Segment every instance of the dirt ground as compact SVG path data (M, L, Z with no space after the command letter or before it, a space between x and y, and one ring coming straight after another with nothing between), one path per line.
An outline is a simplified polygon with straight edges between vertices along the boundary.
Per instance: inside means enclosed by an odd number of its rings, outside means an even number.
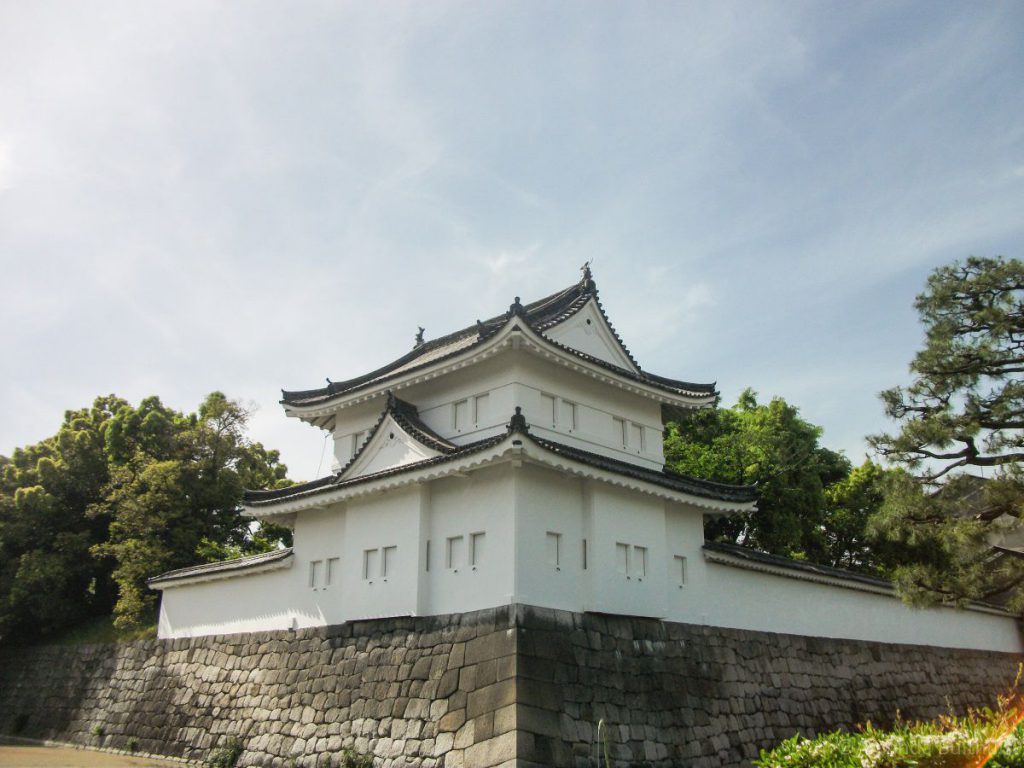
M184 763L154 759L116 755L88 750L27 744L16 744L0 742L0 766L6 768L184 768Z

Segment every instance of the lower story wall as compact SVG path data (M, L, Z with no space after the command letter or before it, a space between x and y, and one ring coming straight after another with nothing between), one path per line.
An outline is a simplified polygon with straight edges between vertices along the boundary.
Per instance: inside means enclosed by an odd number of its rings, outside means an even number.
M245 748L240 766L335 766L344 747L374 754L377 766L597 766L597 722L602 719L609 725L609 750L617 766L742 766L758 751L800 731L807 734L870 720L884 724L899 710L904 718L924 718L971 706L988 705L1014 681L1019 657L1010 654L806 637L515 606L458 615L376 620L320 629L74 647L49 646L0 650L0 732L126 749L132 741L141 751L202 759L230 733L239 736Z

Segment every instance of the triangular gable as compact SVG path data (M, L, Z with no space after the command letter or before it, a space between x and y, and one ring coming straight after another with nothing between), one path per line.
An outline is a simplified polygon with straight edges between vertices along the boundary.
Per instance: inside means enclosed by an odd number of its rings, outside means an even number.
M555 342L591 356L605 362L635 373L639 372L637 367L619 341L597 305L597 300L593 298L581 308L565 320L543 331L545 336Z
M442 452L422 443L396 420L393 414L389 412L384 417L368 440L350 464L344 469L341 478L345 480L395 468L420 461L441 456Z

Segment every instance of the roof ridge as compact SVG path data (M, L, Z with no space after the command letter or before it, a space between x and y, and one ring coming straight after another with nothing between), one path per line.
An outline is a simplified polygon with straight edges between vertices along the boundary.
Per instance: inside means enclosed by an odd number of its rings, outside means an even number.
M514 317L520 317L527 327L547 342L584 360L634 380L684 396L706 396L717 395L716 385L682 381L647 373L641 367L616 331L602 305L597 287L587 264L582 279L568 287L525 305L516 300L506 312L438 338L423 342L397 359L366 374L340 382L328 381L327 387L300 391L282 391L282 403L286 405L303 405L328 400L337 395L358 389L373 382L382 383L398 373L408 373L466 352L494 336ZM593 298L597 310L623 352L636 370L629 370L553 340L543 332L563 322L581 310ZM454 344L463 338L467 342L447 351L443 347ZM441 354L429 356L439 349Z

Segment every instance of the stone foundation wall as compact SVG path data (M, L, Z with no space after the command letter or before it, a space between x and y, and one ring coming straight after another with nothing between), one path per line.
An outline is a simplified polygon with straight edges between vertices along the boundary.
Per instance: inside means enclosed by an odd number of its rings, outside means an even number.
M377 766L466 767L598 766L597 722L608 724L609 750L617 766L738 766L798 730L806 734L862 722L886 723L899 709L904 718L931 717L955 709L990 704L1015 678L1018 658L1005 654L801 637L515 606L458 615L359 622L323 629L110 645L5 649L0 652L0 732L126 749L132 739L139 750L202 760L229 735L238 735L245 748L239 766L337 766L343 747L375 755Z
M344 747L376 755L378 766L431 766L495 765L514 755L513 734L492 738L495 721L512 720L515 632L510 626L514 611L506 607L460 615L358 622L322 629L73 647L53 646L0 650L0 733L128 749L132 739L138 751L203 760L230 735L238 735L245 747L239 766L268 766L321 766L336 765ZM93 733L96 726L103 727L102 739Z
M520 607L517 653L517 712L521 765L594 766L596 724L603 718L609 727L609 751L618 766L685 766L695 768L748 765L762 747L769 748L798 732L809 735L859 723L890 724L898 709L903 719L928 718L973 706L993 705L998 694L1012 687L1020 658L1010 654L806 637Z

